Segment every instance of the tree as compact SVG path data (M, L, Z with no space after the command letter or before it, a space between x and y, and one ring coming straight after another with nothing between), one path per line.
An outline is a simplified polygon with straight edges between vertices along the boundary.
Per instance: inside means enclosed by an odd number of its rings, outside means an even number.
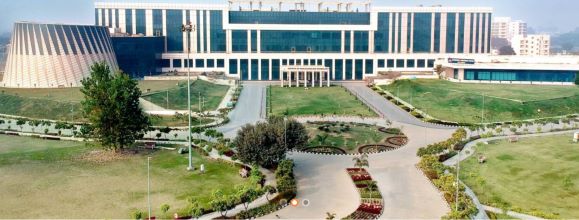
M162 212L164 213L162 214L166 214L170 208L171 207L167 204L163 204L162 206L161 204L161 208L160 206Z
M499 55L516 55L516 53L512 47L510 46L504 46L499 49Z
M319 142L320 146L324 145L326 142L329 136L327 135L329 134L320 134L316 135L316 140Z
M191 129L190 130L192 134L197 134L197 139L199 139L199 134L203 133L204 129L201 127L191 127Z
M23 131L23 127L26 123L27 122L23 119L19 119L16 121L16 125L20 127L20 131L22 132Z
M138 220L142 219L143 214L144 213L139 210L135 209L131 211L130 215L131 219Z
M166 128L162 128L158 130L163 133L166 140L167 138L167 134L168 134L173 130L169 127L164 127Z
M370 199L372 199L373 194L376 190L377 192L378 187L376 181L371 181L367 184L367 188L369 191L370 195Z
M141 92L137 85L137 81L132 79L127 75L121 72L113 73L106 63L102 62L91 65L91 70L90 77L83 79L81 91L84 95L85 99L81 102L84 117L88 119L92 128L88 135L96 140L103 146L107 148L118 150L122 149L134 143L136 139L141 138L150 125L150 121L141 108L139 104L139 99Z
M353 159L354 163L355 161L354 166L360 168L366 167L369 167L368 155L366 154L362 154L362 155L358 157L354 157Z
M281 118L271 118L265 122L259 122L254 125L249 124L245 126L239 131L237 136L233 143L237 148L238 158L245 163L255 163L261 166L269 168L274 167L277 163L285 158L285 154L288 149L297 148L303 148L307 143L308 137L304 126L298 122L293 120L285 121Z
M328 220L332 220L336 218L336 214L334 213L326 212L326 218L324 219Z
M221 214L222 218L226 216L228 210L233 208L235 207L235 203L234 203L236 198L232 196L224 196L221 190L216 190L213 194L213 198L210 204L213 210L217 211Z
M190 213L192 218L198 218L202 215L204 210L199 205L197 202L194 202L190 204Z
M247 211L250 203L259 197L259 192L254 188L256 187L240 187L238 190L237 199L243 204L245 211Z

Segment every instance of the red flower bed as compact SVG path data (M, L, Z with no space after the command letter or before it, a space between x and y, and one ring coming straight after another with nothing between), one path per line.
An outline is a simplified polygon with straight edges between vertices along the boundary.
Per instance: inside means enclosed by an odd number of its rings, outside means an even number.
M372 204L364 203L360 205L357 210L378 215L380 215L382 211L382 205L374 204Z
M351 175L352 180L356 182L357 181L359 181L372 180L371 176L367 174L354 174L356 175Z
M365 172L367 171L363 168L347 168L347 171L350 172L358 172L362 171Z
M359 188L365 188L369 185L365 184L356 184L356 187Z

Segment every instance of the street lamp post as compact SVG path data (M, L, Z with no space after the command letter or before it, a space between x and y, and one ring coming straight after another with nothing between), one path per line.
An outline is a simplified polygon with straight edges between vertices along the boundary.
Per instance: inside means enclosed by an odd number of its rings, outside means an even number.
M188 94L188 148L188 165L187 170L191 171L194 169L192 165L192 145L191 124L191 116L192 118L191 109L191 86L190 65L191 65L190 58L190 42L187 42L187 74L188 90L187 88ZM195 30L195 26L189 22L185 25L182 25L181 30L183 32L189 34L193 31Z
M151 157L148 157L147 160L147 188L148 206L148 219L151 219L151 208L150 191L150 161Z
M459 180L460 162L460 155L462 151L461 149L458 153L457 158L457 164L456 181L456 196L455 207L455 211L458 212L459 194Z

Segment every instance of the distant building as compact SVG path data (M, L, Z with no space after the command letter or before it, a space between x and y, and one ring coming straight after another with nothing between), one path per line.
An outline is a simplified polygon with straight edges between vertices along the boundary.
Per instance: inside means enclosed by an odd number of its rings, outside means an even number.
M546 56L550 54L550 35L528 35L526 36L515 36L511 41L512 47L517 55L528 56Z
M492 37L507 39L510 43L514 37L521 36L527 36L527 23L521 20L513 20L509 17L498 17L493 20L491 33Z

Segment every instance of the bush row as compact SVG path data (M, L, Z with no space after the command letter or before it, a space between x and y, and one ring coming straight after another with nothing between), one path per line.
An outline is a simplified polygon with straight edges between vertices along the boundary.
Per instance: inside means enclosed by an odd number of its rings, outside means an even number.
M462 128L460 128L454 133L453 133L451 138L447 140L429 145L426 147L419 148L417 155L421 157L427 155L434 155L442 153L446 150L451 150L449 151L455 150L456 147L461 145L464 146L465 142L464 142L467 135L466 130Z
M251 219L263 216L269 214L282 208L288 205L288 202L296 196L297 192L297 187L293 171L294 164L292 160L287 160L287 159L280 162L275 172L277 187L278 195L272 199L266 204L246 211L242 211L236 215L236 219Z

